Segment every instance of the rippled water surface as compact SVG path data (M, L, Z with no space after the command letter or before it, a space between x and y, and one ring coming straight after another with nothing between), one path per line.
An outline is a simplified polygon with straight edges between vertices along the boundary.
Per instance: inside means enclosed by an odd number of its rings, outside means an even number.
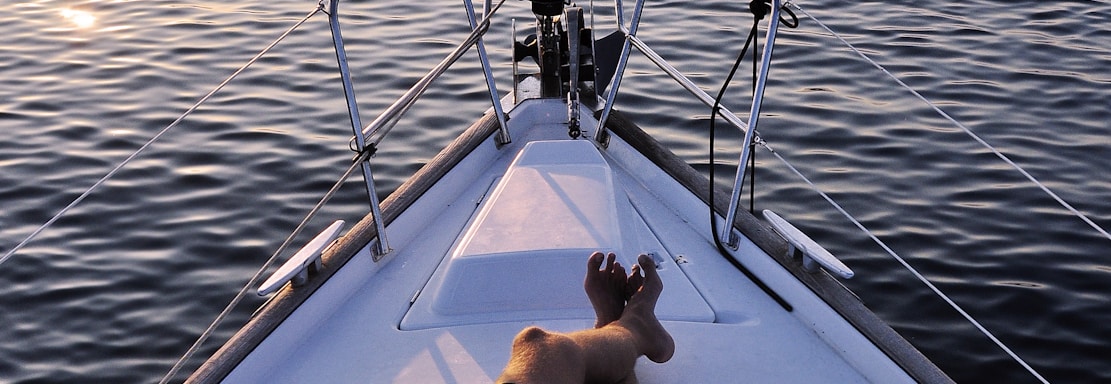
M350 130L325 17L319 14L31 243L0 266L0 382L153 382L162 376L347 167ZM1022 175L840 43L805 16L799 29L782 29L760 131L768 143L1052 382L1111 382L1111 241L1069 212ZM32 0L8 4L0 22L0 238L0 252L12 248L289 27L316 8L313 1ZM803 7L964 125L976 132L1102 228L1111 223L1111 5L1100 2L974 1L958 2L800 2ZM774 158L761 149L758 153L756 207L778 210L846 261L859 276L846 283L875 311L960 382L1034 382L1032 378ZM344 30L364 120L373 117L447 53L468 31L459 1L345 2ZM639 35L709 92L719 88L752 20L741 3L729 1L649 1ZM391 134L374 161L383 194L392 190L483 112L488 103L478 67L471 64L455 67ZM617 104L686 160L706 172L708 111L639 56L632 61ZM509 0L488 41L503 93L508 90L509 16L530 19L526 3ZM313 228L335 219L357 220L368 209L358 180L346 184ZM262 301L250 296L199 354L209 355ZM720 174L733 174L738 133L724 131L719 141ZM747 82L738 79L725 103L745 112Z

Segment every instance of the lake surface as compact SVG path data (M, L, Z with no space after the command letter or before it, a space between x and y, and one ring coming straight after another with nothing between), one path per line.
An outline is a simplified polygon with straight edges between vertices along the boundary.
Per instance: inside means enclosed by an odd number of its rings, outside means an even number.
M341 174L352 156L347 147L351 133L325 15L318 14L185 121L0 267L0 381L17 383L154 382L160 379ZM798 29L782 29L760 129L762 138L1051 382L1111 382L1111 241L1065 209L1020 174L804 16ZM8 4L0 22L0 210L0 251L7 252L314 7L314 1L31 0ZM1009 157L1103 228L1111 227L1111 38L1111 6L1104 2L967 1L931 2L799 2L804 8ZM758 150L755 206L777 210L839 256L858 273L846 286L959 382L1036 382L768 152ZM345 2L344 31L363 118L368 122L444 56L469 31L460 2ZM639 36L711 94L720 87L752 21L745 4L732 1L650 1ZM476 64L457 65L392 132L373 161L381 194L388 194L482 113L489 102ZM634 54L616 105L699 170L708 173L707 134L709 112L645 59ZM508 1L487 42L503 95L509 89L509 16L517 17L522 30L531 17L525 2ZM335 219L358 220L368 209L361 181L353 178L310 226L313 232ZM263 302L252 295L240 305L186 369L194 369ZM740 133L722 128L718 141L719 175L733 175ZM743 68L725 102L735 111L747 111L747 67ZM600 31L612 21L597 20Z

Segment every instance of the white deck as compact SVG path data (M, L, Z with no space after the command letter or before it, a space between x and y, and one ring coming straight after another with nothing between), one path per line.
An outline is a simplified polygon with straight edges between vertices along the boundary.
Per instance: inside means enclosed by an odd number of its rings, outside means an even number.
M657 311L678 347L672 361L660 365L641 358L636 369L641 383L771 382L778 383L912 382L895 364L751 242L741 244L741 261L796 308L789 313L721 257L710 240L706 205L616 137L603 153L586 142L540 148L584 152L570 168L548 168L541 155L534 164L527 155L505 174L527 141L566 139L565 125L540 125L529 116L567 116L564 103L534 100L512 112L511 127L514 143L498 151L491 142L485 143L386 229L394 252L376 264L365 250L339 271L228 376L225 382L416 383L491 383L508 360L511 338L525 326L536 325L561 332L591 327L593 314L580 288L586 260L591 248L618 250L627 266L638 253L652 253L658 259L666 287ZM539 209L549 220L513 216L523 209ZM540 254L528 252L530 243L558 250ZM534 237L543 230L573 235L569 237ZM576 168L562 181L551 176Z

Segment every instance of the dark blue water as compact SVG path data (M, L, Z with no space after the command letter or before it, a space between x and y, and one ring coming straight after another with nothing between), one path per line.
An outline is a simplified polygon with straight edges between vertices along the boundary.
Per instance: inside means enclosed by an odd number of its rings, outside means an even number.
M324 16L319 15L0 268L0 382L153 382L162 376L347 167L350 130ZM1111 243L1018 173L804 17L800 28L782 30L760 132L772 146L1052 382L1111 382ZM0 215L0 252L9 250L316 5L314 1L41 1L8 4L0 23ZM1104 229L1111 225L1111 20L1111 5L1097 2L813 2L801 5L1017 163ZM858 276L847 283L865 303L960 382L1034 382L1030 376L764 150L758 152L756 207L775 209L842 257ZM468 31L459 2L345 2L345 34L364 120L378 113L453 47ZM646 10L640 36L712 94L720 86L752 20L738 1L652 1ZM388 193L482 113L488 102L478 66L467 64L452 70L386 141L374 162L379 186ZM707 172L707 111L642 58L633 59L617 103L685 159ZM368 209L358 180L349 182L310 228L318 229L335 219L357 220ZM503 93L508 90L508 20L495 24L488 43ZM262 301L251 296L199 354L209 355ZM719 141L720 175L732 174L739 134L727 131ZM725 103L743 112L748 84L738 80ZM504 14L529 20L526 3L508 1Z

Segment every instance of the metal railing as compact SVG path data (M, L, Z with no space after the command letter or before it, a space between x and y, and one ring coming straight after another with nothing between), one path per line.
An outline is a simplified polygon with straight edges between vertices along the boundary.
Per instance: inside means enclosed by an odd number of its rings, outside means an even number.
M373 248L373 258L376 262L391 251L386 236L384 218L380 210L380 202L375 188L372 169L369 160L377 150L377 146L396 123L415 103L438 77L447 71L472 46L476 46L489 90L492 105L499 124L499 133L497 139L499 145L510 142L505 117L482 39L490 24L490 19L506 0L501 0L495 6L491 6L491 0L485 0L483 20L477 22L472 0L464 0L469 23L472 28L471 34L446 57L364 128L360 117L340 27L338 7L339 0L329 0L329 22L341 77L344 89L354 136L353 148L358 154L355 161L360 163L371 208L372 219L375 224L378 239Z
M485 46L481 35L475 44L484 73L493 109L499 125L499 133L497 137L497 143L500 145L508 144L511 140L507 128L506 116L503 110L500 96L499 96ZM473 5L471 0L464 0L470 26L475 31L478 27ZM484 0L483 15L486 16L493 12L492 5L492 0Z
M605 128L605 124L610 114L629 58L631 46L631 39L635 37L639 24L645 0L638 0L634 8L633 17L627 30L624 25L622 4L620 0L616 0L615 3L616 12L618 16L618 27L626 36L615 72L609 84L609 91L606 98L604 108L599 118L596 136L596 140L604 145L606 141L607 136Z
M781 6L780 0L773 0L771 8L771 15L759 75L749 116L748 123L744 122L728 109L724 107L719 108L725 120L745 133L739 164L725 220L726 225L722 231L722 237L727 245L735 248L738 240L731 227L739 207L740 195L745 177L745 166L751 156L751 143L758 137L756 129L774 45L774 42L778 29ZM617 70L613 76L603 111L600 117L597 137L600 142L604 142L606 136L604 125L610 113L630 52L630 47L634 46L647 58L690 93L707 106L713 106L714 99L637 37L636 32L642 9L644 0L639 0L636 5L630 27L626 29L619 16L618 25L626 37L618 64ZM624 14L620 8L620 1L617 1L618 15Z
M478 22L476 26L464 41L462 42L431 70L375 119L361 131L365 139L364 143L367 147L375 148L396 123L398 119L412 106L437 78L441 76L452 65L472 46L478 43L479 39L485 34L490 25L490 20L505 1L501 0L488 10L482 20Z
M359 155L356 159L362 171L371 208L372 216L377 230L378 240L374 249L374 261L378 260L390 251L386 238L384 221L380 209L380 205L374 183L373 175L369 160L374 151L374 148L367 149L364 133L360 128L362 125L346 55L340 28L338 6L339 0L331 0L329 7L329 23L338 63L352 127L355 137L356 150Z
M691 80L664 59L645 43L637 37L633 36L628 39L640 51L653 63L662 70L685 89L692 95L708 107L712 107L715 100ZM723 118L742 132L747 132L749 126L726 107L722 106L719 109ZM757 131L756 137L760 137Z
M736 249L738 240L733 229L733 225L740 202L740 195L746 173L745 168L751 155L752 143L755 135L771 60L782 6L780 0L772 0L769 26L765 40L765 45L757 81L755 88L748 121L748 129L743 140L742 152L739 159L737 172L723 231L722 236L726 244L732 248Z

